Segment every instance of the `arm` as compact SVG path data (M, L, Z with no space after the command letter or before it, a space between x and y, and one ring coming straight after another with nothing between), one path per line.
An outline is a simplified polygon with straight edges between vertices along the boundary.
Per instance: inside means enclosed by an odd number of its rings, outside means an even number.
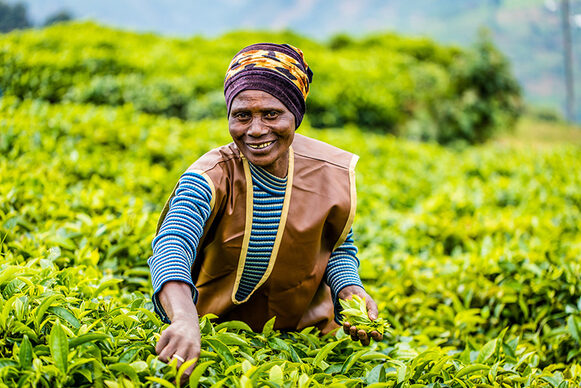
M158 298L172 323L162 333L155 348L160 360L169 363L174 356L178 359L178 368L182 362L199 357L201 339L197 311L191 297L191 289L189 285L183 282L177 281L168 281L163 287ZM190 374L194 366L192 365L184 374L186 379Z
M191 269L199 241L203 233L205 223L210 213L211 190L204 178L198 174L186 173L180 178L175 197L170 201L170 208L157 236L153 241L153 255L147 260L151 270L154 293L152 298L156 311L165 323L172 323L162 333L156 347L160 359L168 363L174 355L178 360L178 366L182 363L181 359L186 360L199 357L200 348L200 337L197 311L194 303L197 298L197 290L192 282ZM191 371L192 367L186 373L186 378Z
M378 310L377 305L371 297L364 289L358 273L359 261L356 255L358 251L354 243L352 230L350 230L345 242L332 253L327 266L325 274L325 281L330 286L335 308L336 322L341 324L340 308L339 299L350 299L354 294L366 299L367 307L369 318L374 321L378 316ZM370 342L368 334L364 330L359 330L345 321L343 327L346 333L351 335L353 340L360 340L363 345L368 345ZM378 333L374 331L370 334L372 338L379 341L383 337Z

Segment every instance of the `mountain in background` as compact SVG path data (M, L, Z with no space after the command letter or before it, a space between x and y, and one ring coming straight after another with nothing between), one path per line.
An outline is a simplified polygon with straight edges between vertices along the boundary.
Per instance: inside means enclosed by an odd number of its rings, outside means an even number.
M358 36L381 31L394 31L408 35L423 35L439 41L452 44L469 45L475 40L479 27L489 28L497 46L510 58L516 76L522 84L528 103L550 107L563 111L565 96L562 35L559 1L555 0L302 0L215 0L211 2L178 0L109 0L89 1L67 0L32 0L24 1L8 0L12 4L22 2L26 4L32 21L37 24L62 10L67 10L77 19L92 19L104 24L132 30L149 31L172 36L187 37L198 34L214 36L236 29L289 29L323 41L340 32ZM573 19L574 66L577 99L575 104L578 121L581 120L581 0L570 0Z

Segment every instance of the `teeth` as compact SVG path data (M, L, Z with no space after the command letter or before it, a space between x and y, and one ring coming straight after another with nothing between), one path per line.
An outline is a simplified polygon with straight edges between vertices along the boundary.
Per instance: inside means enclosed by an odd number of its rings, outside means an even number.
M273 143L272 141L270 142L268 142L257 145L250 145L249 143L249 147L253 148L254 149L261 149L266 147Z

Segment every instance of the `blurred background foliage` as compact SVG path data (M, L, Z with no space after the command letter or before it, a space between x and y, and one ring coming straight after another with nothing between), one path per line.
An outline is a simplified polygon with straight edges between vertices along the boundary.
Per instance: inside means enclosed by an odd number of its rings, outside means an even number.
M466 49L444 46L424 38L406 38L393 34L380 34L361 39L337 36L326 45L289 32L275 33L232 32L215 39L197 37L189 39L162 38L154 35L123 32L88 23L59 24L41 31L32 30L8 34L0 37L0 87L4 93L24 99L39 98L53 103L74 102L117 106L131 103L139 111L190 120L225 117L225 106L222 94L224 71L233 55L244 45L261 40L287 42L301 48L315 74L311 93L307 101L308 119L314 127L341 127L349 124L373 131L445 144L456 143L482 143L501 129L511 129L522 110L520 87L510 71L508 62L484 33L473 47Z
M22 20L23 9L27 10L25 20L19 27L46 25L55 21L68 19L95 20L100 24L141 31L152 31L168 36L190 37L196 35L215 38L233 30L247 29L258 30L292 30L319 41L332 41L337 34L361 38L379 31L392 31L409 36L426 36L440 43L469 47L478 41L478 29L485 27L498 48L511 62L514 75L522 86L524 99L534 112L540 110L551 116L564 116L566 101L562 10L565 0L412 0L407 1L389 0L368 0L359 2L350 0L274 0L267 2L260 0L217 0L210 2L189 2L181 0L148 0L137 3L129 0L102 0L98 2L81 2L74 0L0 0L0 4L13 7L16 20ZM581 60L581 0L566 0L568 4L574 73L578 73ZM581 123L581 93L574 93L575 120ZM581 90L581 78L577 75L570 81L577 91Z

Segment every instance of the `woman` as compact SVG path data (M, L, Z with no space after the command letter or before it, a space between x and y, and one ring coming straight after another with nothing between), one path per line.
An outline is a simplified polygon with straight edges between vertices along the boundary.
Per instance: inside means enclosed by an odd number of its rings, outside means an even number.
M200 351L198 315L214 313L222 320L243 320L257 331L275 315L275 329L297 330L314 324L326 333L337 326L334 319L339 300L358 295L366 298L370 319L377 319L377 306L363 288L357 272L358 262L351 231L356 199L354 175L356 156L326 144L295 133L302 120L312 74L300 50L289 45L264 43L247 46L233 58L226 75L224 89L228 112L228 124L233 143L211 151L195 162L182 176L162 212L153 244L154 253L148 262L151 267L155 308L165 322L172 322L162 333L156 348L161 360L178 359L178 364L198 356ZM344 329L353 339L369 345L370 337L367 333L345 322ZM381 340L379 333L371 332L371 338Z

